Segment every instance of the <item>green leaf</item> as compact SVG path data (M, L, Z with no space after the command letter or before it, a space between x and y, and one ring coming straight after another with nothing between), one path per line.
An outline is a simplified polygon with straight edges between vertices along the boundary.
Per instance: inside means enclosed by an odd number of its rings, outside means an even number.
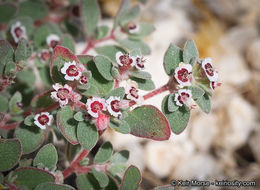
M21 93L17 91L18 92L15 92L13 96L11 98L9 102L9 111L14 114L19 114L23 112L23 110L17 105L22 102L22 97Z
M122 13L119 18L119 22L121 26L123 26L129 22L132 21L137 18L140 14L140 6L138 5L136 5L130 8L131 9L126 10L123 12Z
M27 84L30 86L33 86L35 82L36 78L33 71L28 69L29 70L23 70L17 73L17 75L16 75L18 80Z
M189 64L193 63L193 59L196 58L198 58L199 54L196 46L193 40L188 40L185 45L184 47L183 56L184 63Z
M104 163L108 161L112 155L113 151L113 147L111 143L109 142L105 142L99 149L94 158L94 163Z
M26 60L31 56L33 49L31 45L26 39L22 38L18 43L17 50L16 48L15 55L15 61L18 62L25 60L24 61Z
M141 174L137 167L131 165L126 171L124 175L122 183L120 187L120 190L138 190L139 188L139 187L141 180Z
M101 172L98 171L93 168L92 169L92 173L94 177L95 177L99 184L101 188L103 188L107 186L109 182L109 178L108 177L105 173Z
M57 126L59 130L66 139L73 145L78 144L77 135L77 126L78 122L74 120L73 115L74 115L73 110L69 107L71 106L65 106L58 111L57 116L56 123L57 121Z
M99 55L94 58L94 61L99 72L105 79L111 81L109 80L113 80L113 76L111 74L111 70L113 65L112 64L110 60L104 56Z
M46 171L41 169L38 169L30 167L23 167L15 170L13 174L17 176L17 178L15 181L15 182L19 188L20 187L25 186L28 190L32 190L39 184L47 182L54 182L55 177L53 175Z
M118 26L120 18L123 13L130 8L130 0L122 0L121 3L120 7L116 16L114 20L114 22L113 29L114 29Z
M42 183L36 186L37 187L33 190L74 190L76 189L68 185L64 184L59 184L48 182L44 183Z
M177 105L176 104L175 99L174 101L175 94L170 94L168 100L168 110L169 112L173 112L177 110L178 110L179 106Z
M77 121L84 121L85 120L84 116L85 118L85 114L84 113L79 111L80 112L78 112L74 115L74 119Z
M99 26L96 30L95 35L95 39L101 39L108 35L109 31L109 27L105 25L101 25L103 26Z
M50 76L50 70L48 66L44 66L40 68L38 68L38 70L41 80L43 83L44 84L47 86L51 86L52 84L52 80Z
M170 45L166 52L164 56L164 61L163 63L165 71L168 75L172 75L173 74L175 69L179 66L179 63L183 61L183 51L178 47L172 44L170 44Z
M119 173L119 175L124 173L126 171L127 167L125 163L118 163L110 165L109 170L109 171L113 176L117 176Z
M154 82L150 79L148 79L144 80L146 79L141 79L133 77L131 77L131 79L137 82L138 86L138 88L142 90L149 91L153 90L155 87Z
M16 13L16 9L17 10L15 5L11 3L1 3L0 6L0 13L1 11L0 18L0 24L8 22Z
M27 126L23 124L22 124L16 129L15 134L15 136L21 141L22 147L22 153L24 154L28 154L34 151L38 148L40 147L44 140L44 131L34 125L35 126Z
M85 33L88 37L93 36L93 34L95 31L97 27L99 18L100 16L99 17L100 12L98 4L96 0L82 0L81 3L81 16L82 20L83 28L85 32Z
M107 99L111 96L113 96L120 97L120 99L124 99L123 98L125 94L125 89L122 87L118 87L120 88L116 88L109 92L105 97L105 99Z
M129 38L135 40L139 40L151 34L155 29L155 28L152 24L146 23L140 23L139 25L139 29L136 33L130 34L129 33Z
M32 115L30 115L26 117L24 121L24 124L28 126L33 126L34 124L34 116Z
M142 41L133 40L129 39L117 39L117 42L124 47L131 51L131 50L140 48L142 54L144 55L148 55L152 52L151 51L148 45Z
M173 112L169 112L168 109L168 105L169 95L165 96L162 102L162 110L166 117L170 125L172 131L176 134L178 134L182 132L186 127L188 123L190 116L190 111L188 107L184 105L177 110Z
M7 97L0 94L0 112L7 112L8 110L8 98Z
M0 171L5 171L9 170L15 166L18 162L19 161L22 154L22 150L21 143L18 139L0 139L0 153L1 151L0 158Z
M4 72L5 76L11 77L15 75L16 74L16 70L17 68L15 63L11 62L12 63L7 63L5 66Z
M39 109L46 108L56 103L54 101L51 97L51 92L49 91L45 91L47 92L44 92L34 97L31 102L31 105L35 108ZM58 105L57 106L58 108Z
M46 6L40 1L36 1L36 0L34 1L25 1L20 3L19 6L18 12L18 16L27 16L33 18L34 20L38 20L46 16L48 11Z
M116 53L119 52L126 53L126 51L122 48L118 46L114 45L105 45L107 46L98 47L95 49L97 53L102 55L106 56L112 60L112 62L116 63Z
M131 134L140 137L147 138L160 141L169 139L170 135L170 128L167 120L164 115L160 112L160 110L155 107L151 105L146 105L144 106L138 107L129 113L128 117L125 118L125 120L129 125L131 129Z
M211 103L210 98L208 94L204 94L204 95L197 99L196 102L199 107L200 107L203 112L208 113L210 112L211 108Z
M126 163L128 161L129 157L129 151L127 150L122 150L120 151L115 153L110 159L111 162L114 163Z
M77 132L77 137L79 142L86 150L90 151L96 144L98 140L99 135L95 125L91 124L88 122L80 122L78 123Z
M1 56L0 63L0 75L2 75L4 68L6 64L11 63L15 60L13 60L14 55L14 51L12 47L9 43L8 41L4 40L0 40L0 58Z
M204 90L198 87L194 86L191 86L187 88L190 89L192 92L192 98L195 100L201 97L205 94Z
M58 155L56 149L53 144L48 144L44 146L43 146L38 152L35 158L34 157L33 165L36 166L39 164L43 164L44 166L48 168L52 168L56 166L58 159Z
M67 34L63 35L62 42L62 44L61 45L67 48L74 53L75 51L75 41L74 40L70 35Z
M128 123L126 121L122 120L121 123L113 121L112 119L109 124L109 128L110 127L116 131L121 133L124 134L129 134L131 131L130 127Z
M135 72L131 72L130 75L133 77L141 79L151 79L151 77L152 77L150 73L142 71L133 71Z

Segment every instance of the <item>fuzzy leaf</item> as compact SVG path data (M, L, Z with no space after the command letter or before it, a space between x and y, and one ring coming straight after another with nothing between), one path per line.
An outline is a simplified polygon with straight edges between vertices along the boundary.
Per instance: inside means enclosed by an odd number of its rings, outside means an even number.
M99 16L100 12L98 4L96 0L82 0L81 3L81 14L82 22L85 33L88 37L92 36L96 29L98 24Z
M99 47L95 49L97 53L108 57L109 58L115 63L116 63L116 53L120 51L120 52L125 53L127 52L122 48L118 46L114 45L107 45L105 46Z
M0 24L8 22L16 13L16 9L17 10L15 5L11 3L1 3L0 6L0 13L1 11L0 18Z
M80 112L78 112L74 115L74 119L77 121L84 121L84 117L86 115L84 113L79 111Z
M142 90L149 91L153 90L155 87L155 86L154 82L150 79L141 79L133 77L130 78L138 83L138 88Z
M110 121L109 126L110 127L116 131L121 133L124 134L129 134L131 131L130 127L128 123L126 121L122 120L122 123L119 123L114 121Z
M8 62L5 66L4 73L5 76L11 77L15 75L16 74L16 70L17 68L15 63L11 62L9 64ZM18 75L20 73L19 71Z
M129 74L133 77L141 79L151 79L151 77L152 77L150 73L143 71L136 71L132 72Z
M177 110L178 110L179 106L175 104L177 103L174 101L174 98L175 94L170 94L168 100L168 110L169 112L173 112Z
M111 74L111 70L113 65L112 64L110 60L104 56L99 55L94 58L94 61L99 72L105 79L111 81L109 80L113 80L113 76Z
M96 125L90 124L87 122L80 122L78 123L77 132L77 137L79 142L85 149L89 151L94 147L98 140L98 132L95 126Z
M13 174L17 176L17 178L15 181L15 182L19 188L20 187L25 186L28 190L32 190L39 184L47 182L54 182L55 177L53 175L46 171L41 169L38 169L30 167L23 167L15 170Z
M118 174L122 174L126 171L127 167L125 163L115 163L117 164L113 164L109 167L109 171L113 176L117 176Z
M75 51L75 41L74 40L70 35L66 34L65 34L62 39L62 44L61 45L67 48L72 52L74 53Z
M204 95L197 99L196 102L199 107L200 107L203 112L208 113L210 112L211 108L211 103L210 98L208 94L204 94Z
M169 139L170 135L170 129L169 124L165 116L155 107L151 105L146 105L144 106L138 107L129 113L128 117L125 118L125 120L129 125L131 129L131 134L140 137L147 138L160 141Z
M108 35L109 31L109 27L105 25L101 25L103 26L99 26L96 30L95 35L95 39L101 39Z
M0 171L5 171L9 170L15 166L18 162L19 161L22 154L22 150L21 143L18 139L0 139L0 153L1 151L0 158Z
M188 40L185 45L184 47L183 54L183 59L184 63L188 64L192 64L194 61L193 59L198 57L199 55L197 48L193 40Z
M179 65L179 63L183 61L183 51L178 47L172 44L170 44L170 45L166 52L164 56L164 61L163 63L165 71L168 75L172 75L174 71Z
M41 80L43 83L44 84L47 86L51 86L52 84L52 80L50 76L49 68L48 66L44 66L40 68L38 68L38 71L41 78Z
M46 16L48 12L47 8L44 4L43 2L39 1L24 1L19 4L18 15L19 16L27 16L33 18L34 20L38 20Z
M179 109L173 112L169 112L168 109L168 103L169 95L166 95L162 102L162 110L166 117L169 122L171 129L175 134L178 134L182 132L186 127L188 123L190 116L190 111L188 107L184 105L185 106L179 107Z
M123 12L122 13L120 16L119 21L120 25L123 26L129 22L132 21L137 18L140 14L140 6L138 5L136 5L130 8L131 9L126 10Z
M137 167L131 165L126 171L124 175L122 183L120 187L120 190L138 190L139 188L139 187L141 180L141 174Z
M69 107L71 106L65 106L58 111L57 116L56 123L57 121L57 126L59 130L66 139L73 145L78 144L77 135L76 136L77 124L78 122L74 120L73 115L74 115L73 110Z
M198 87L194 86L191 86L187 89L190 89L192 92L192 98L196 100L197 99L201 97L205 94L204 90Z
M24 121L24 124L28 126L33 126L34 124L34 116L32 115L30 115L26 117Z
M16 75L18 80L27 84L30 86L33 86L36 79L35 75L33 71L28 69L29 70L23 70L17 73L17 75Z
M114 163L126 163L128 161L129 157L129 151L127 150L122 150L120 151L115 153L110 159L111 162Z
M28 154L36 150L36 149L40 147L44 140L44 133L41 129L34 125L35 126L27 126L22 124L17 128L15 132L15 136L21 141L22 147L22 153L24 154Z
M8 110L8 98L7 97L0 94L0 112L7 112Z
M152 24L146 23L140 23L139 25L139 29L136 33L130 34L129 33L129 38L135 40L139 40L151 34L155 29L155 28Z
M16 92L15 92L13 96L11 98L9 102L9 111L14 114L19 114L23 112L23 110L17 105L22 102L22 96L20 92L18 91Z
M15 60L13 60L14 52L14 51L12 47L9 43L8 41L4 40L0 40L0 58L1 56L0 63L0 75L2 75L4 68L6 64L11 63Z
M31 45L28 41L23 38L19 41L17 48L15 52L15 61L18 62L23 61L21 60L26 60L31 56L33 49Z
M114 20L114 24L113 29L114 29L118 26L121 15L124 14L125 11L129 9L131 4L130 5L130 0L122 0L121 3L120 7L116 16Z
M103 188L107 186L109 182L109 178L108 177L105 173L101 172L98 171L93 168L92 169L92 173L94 177L95 177L99 184L101 188Z
M76 189L66 184L59 184L48 182L45 183L42 183L36 186L37 187L33 190L74 190Z
M111 91L106 95L105 99L107 99L111 96L121 97L120 98L120 99L124 99L123 98L125 94L125 89L122 87L118 87L120 88L116 88Z
M39 164L43 164L44 166L48 168L52 168L56 166L58 159L58 155L56 149L53 144L48 144L44 146L43 146L38 152L35 158L34 157L33 165L36 166Z
M118 43L124 47L131 51L131 50L140 48L142 54L144 55L148 55L152 52L151 51L148 45L142 41L133 40L129 39L117 39Z
M105 142L99 149L95 156L94 161L94 163L104 163L108 161L112 155L113 151L113 147L111 143L109 142Z

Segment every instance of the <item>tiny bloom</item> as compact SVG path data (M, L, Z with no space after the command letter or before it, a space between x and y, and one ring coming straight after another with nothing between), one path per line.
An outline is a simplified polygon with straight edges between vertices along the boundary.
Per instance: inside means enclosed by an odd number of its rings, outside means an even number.
M72 102L76 102L80 101L82 97L81 94L78 93L74 91L71 91L69 95L69 99L70 98Z
M130 54L124 54L121 52L117 52L116 55L116 60L119 66L134 66L135 64L135 63L134 59L130 56L128 55Z
M23 38L27 38L26 33L26 28L20 23L22 22L17 21L16 23L11 26L11 30L10 31L13 38L16 44L17 42L18 44L19 39L23 37Z
M215 88L221 86L221 83L220 83L216 81L217 82L211 81L210 84L210 88L213 90L215 90Z
M80 77L79 83L80 81L80 84L84 84L83 85L88 83L87 76L83 75Z
M131 34L137 33L139 30L139 25L138 25L133 22L129 22L127 25L128 32Z
M48 50L44 49L38 54L38 57L44 62L48 61L50 58L50 54Z
M71 81L75 80L79 80L82 74L82 73L77 66L76 62L74 61L72 62L65 62L64 66L63 67L62 66L61 73L66 75L65 76L64 78L67 80Z
M101 98L95 97L88 99L86 105L87 103L87 110L90 115L95 118L98 118L98 116L102 110L105 111L106 109L106 107L105 100Z
M216 82L218 79L218 74L214 69L212 64L212 60L211 58L207 58L203 60L202 63L202 67L206 74L207 78L211 81Z
M49 49L53 50L59 42L60 40L59 36L55 34L50 34L46 39L47 45L51 48Z
M113 116L117 118L119 118L122 114L120 110L120 97L110 96L109 99L106 100L107 105L107 109L109 113Z
M136 65L135 63L135 67L139 70L145 69L144 68L144 63L145 61L142 56L138 56L134 57Z
M143 97L138 94L138 85L135 81L129 80L128 79L127 84L125 88L125 94L127 95L126 98L134 101L139 104L141 104L143 100Z
M34 120L34 124L38 126L38 127L42 129L46 129L46 125L49 126L51 125L53 118L54 117L47 112L42 112L40 113L35 115Z
M189 64L180 63L179 68L178 66L175 70L175 72L174 76L178 83L182 86L190 86L192 82L192 66Z
M110 118L110 117L102 113L99 113L99 114L96 120L96 126L99 131L101 131L107 128L109 124Z
M175 95L174 100L176 103L176 105L181 106L184 104L188 106L191 110L193 108L192 99L191 100L192 96L191 90L185 89L180 89Z
M52 97L55 101L59 102L59 103L61 107L65 106L68 102L70 95L71 91L72 93L72 89L69 85L65 84L64 87L58 83L57 83L52 87L56 90L53 92L51 92L51 99Z

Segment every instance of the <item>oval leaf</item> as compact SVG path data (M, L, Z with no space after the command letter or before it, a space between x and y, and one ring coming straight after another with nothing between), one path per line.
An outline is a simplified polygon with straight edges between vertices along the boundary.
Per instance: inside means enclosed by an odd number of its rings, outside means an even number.
M144 55L148 55L152 52L151 51L148 45L142 41L138 41L129 39L117 39L118 43L124 47L130 50L136 49L140 49L142 54Z
M111 143L109 142L105 142L99 149L96 155L95 154L94 163L104 163L108 161L112 155L113 151L113 147Z
M18 43L17 50L16 48L15 55L15 61L18 62L23 60L27 60L31 55L33 51L31 44L26 40L23 37Z
M201 97L205 94L204 90L198 87L194 86L191 86L187 89L190 89L192 92L192 98L196 100L197 99Z
M92 169L92 173L94 177L95 177L99 184L101 188L103 188L107 186L109 182L109 178L108 177L105 173L101 172L98 171L93 168Z
M14 55L14 51L12 47L9 43L8 41L4 40L0 40L0 58L1 56L0 63L0 75L2 75L4 68L5 65L14 61L13 59Z
M194 58L197 58L199 55L197 48L193 40L188 40L185 45L184 48L183 55L183 59L184 63L188 64L192 64L194 62Z
M126 171L124 175L122 183L120 187L120 190L138 190L139 188L139 187L141 180L141 174L137 167L134 166L130 166Z
M0 13L1 11L0 18L0 24L7 22L15 15L16 11L16 6L14 4L8 3L4 3L0 4Z
M149 91L153 90L155 87L155 86L154 82L150 79L142 79L134 77L131 77L131 79L138 83L138 88L142 90Z
M127 150L122 150L118 152L117 152L111 157L110 161L113 163L126 163L128 161L129 157L129 151Z
M155 107L151 105L147 105L139 107L138 107L129 113L128 117L125 118L125 120L129 125L131 129L131 134L132 134L136 136L146 138L160 141L169 139L170 135L170 129L169 124L166 118L160 111L160 110Z
M175 94L170 94L168 100L168 110L169 112L173 112L177 110L178 110L179 106L177 106L175 100L174 102L174 98Z
M105 98L107 99L111 96L113 96L120 97L122 100L125 94L125 89L122 87L118 87L120 88L116 88L112 90L112 91L107 94Z
M200 107L203 112L208 113L210 112L211 108L211 103L210 98L208 94L204 94L204 95L197 99L196 102L199 107Z
M136 72L131 72L130 76L131 75L133 77L135 77L141 79L151 79L152 77L150 73L142 71L134 71Z
M116 53L119 52L126 53L124 49L118 46L114 45L105 45L107 46L99 47L95 49L97 53L102 55L106 56L115 63L116 63Z
M34 190L74 190L76 189L68 185L64 184L59 184L48 182L46 183L42 183L38 185L37 186Z
M103 56L99 55L94 58L94 61L99 72L106 80L113 80L113 77L111 73L112 66L113 66L111 62L108 58L107 58Z

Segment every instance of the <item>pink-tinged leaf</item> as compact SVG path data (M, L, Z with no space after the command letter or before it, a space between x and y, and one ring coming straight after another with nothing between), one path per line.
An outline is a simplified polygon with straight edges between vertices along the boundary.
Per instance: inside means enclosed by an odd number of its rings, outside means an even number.
M143 105L145 106L138 107L129 113L127 118L125 118L126 123L127 122L131 129L131 134L140 137L156 140L161 141L170 139L169 138L171 133L169 124L166 118L159 109L151 105Z
M104 114L100 113L99 112L98 118L96 120L96 125L98 130L100 131L106 129L108 126L110 121L110 117Z
M77 126L78 122L73 118L74 113L73 112L69 106L65 106L58 111L56 120L57 126L60 131L65 138L72 144L75 145L79 143L77 137Z
M62 46L57 45L54 50L51 58L50 67L50 73L51 77L54 82L64 82L64 78L60 72L60 70L64 64L66 62L70 62L74 61L77 63L79 63L79 60L77 56L73 54L70 50Z

